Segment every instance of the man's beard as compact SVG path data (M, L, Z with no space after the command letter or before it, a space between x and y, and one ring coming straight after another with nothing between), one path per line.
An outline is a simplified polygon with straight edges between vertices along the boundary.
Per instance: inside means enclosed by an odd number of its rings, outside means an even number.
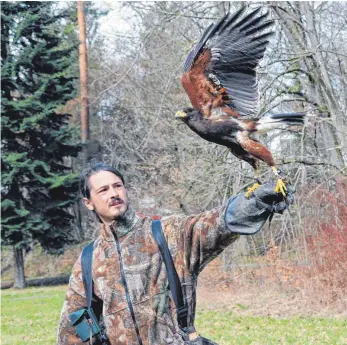
M131 218L132 221L133 217L133 213L134 213L131 207L130 206L129 202L125 203L124 204L124 200L123 203L126 207L125 211L119 213L114 219L115 223L119 224L126 225Z
M120 237L128 233L133 228L137 221L137 219L136 215L129 202L128 202L126 211L122 214L117 216L114 220L111 225L112 230Z

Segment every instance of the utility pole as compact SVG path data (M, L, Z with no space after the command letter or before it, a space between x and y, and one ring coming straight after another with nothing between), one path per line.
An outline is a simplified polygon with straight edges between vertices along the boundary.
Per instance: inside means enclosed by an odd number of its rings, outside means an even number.
M87 146L89 139L89 119L88 96L88 73L87 56L86 33L85 17L84 8L84 1L77 1L77 12L79 32L79 38L80 42L79 47L79 58L80 76L81 98L81 137L83 148L83 166L86 166L88 159L88 150Z

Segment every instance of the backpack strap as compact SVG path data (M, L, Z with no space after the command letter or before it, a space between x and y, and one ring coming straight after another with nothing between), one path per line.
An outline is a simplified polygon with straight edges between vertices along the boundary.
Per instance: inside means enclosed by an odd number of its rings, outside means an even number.
M83 248L81 259L82 273L82 278L85 290L87 305L88 309L90 309L92 304L93 284L92 275L92 267L93 255L94 243L95 241L90 242L87 246Z
M152 220L152 232L155 239L157 243L166 267L168 277L169 285L174 302L176 306L177 312L177 319L180 326L184 330L187 326L188 308L184 301L181 283L174 265L172 257L162 230L161 220Z

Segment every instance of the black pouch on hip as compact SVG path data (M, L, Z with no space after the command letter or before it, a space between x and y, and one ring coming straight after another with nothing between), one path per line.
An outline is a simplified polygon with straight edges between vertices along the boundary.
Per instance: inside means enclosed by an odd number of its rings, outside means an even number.
M80 339L84 342L96 336L101 333L101 328L95 315L92 309L83 308L69 314L70 321Z

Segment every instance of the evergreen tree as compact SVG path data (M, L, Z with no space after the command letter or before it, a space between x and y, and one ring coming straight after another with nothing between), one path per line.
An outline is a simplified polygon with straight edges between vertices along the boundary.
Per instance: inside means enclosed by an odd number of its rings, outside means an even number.
M76 66L76 57L77 42L71 39L73 32L69 12L53 2L26 2L2 2L1 16L2 122L2 206L2 245L13 245L15 261L15 287L25 287L23 251L31 248L33 244L38 243L48 252L58 253L62 252L64 244L71 241L72 216L68 209L77 200L77 176L65 165L69 157L76 157L81 147L73 141L73 130L68 125L69 114L62 114L63 106L76 94L76 70L71 66Z

